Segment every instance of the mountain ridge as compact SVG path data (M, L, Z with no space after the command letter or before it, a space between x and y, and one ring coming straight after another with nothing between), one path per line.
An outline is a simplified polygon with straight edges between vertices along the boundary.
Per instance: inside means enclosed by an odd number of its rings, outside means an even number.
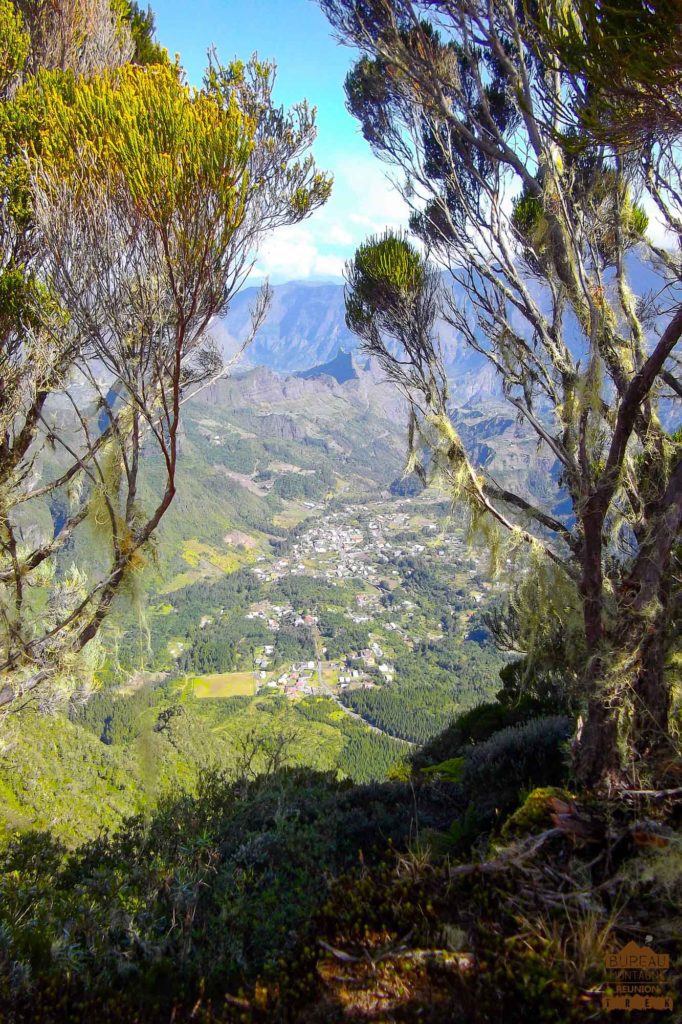
M264 366L286 374L299 374L334 363L340 352L356 356L362 352L359 340L348 328L345 321L344 287L340 284L300 281L292 281L272 287L272 301L264 323L243 356L242 365L246 367ZM467 346L454 329L443 320L439 320L437 326L447 372L451 379L453 393L462 400L472 397L492 396L499 393L499 386L493 369L484 357ZM255 287L246 287L235 297L224 317L212 325L213 335L224 356L229 358L237 352L250 330L251 310L259 289Z

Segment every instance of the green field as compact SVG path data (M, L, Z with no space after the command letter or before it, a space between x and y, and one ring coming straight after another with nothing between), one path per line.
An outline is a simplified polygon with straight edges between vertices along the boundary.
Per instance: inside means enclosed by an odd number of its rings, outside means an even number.
M234 672L230 673L216 673L195 677L193 681L194 695L200 698L223 698L239 696L253 696L255 692L255 684L253 672Z

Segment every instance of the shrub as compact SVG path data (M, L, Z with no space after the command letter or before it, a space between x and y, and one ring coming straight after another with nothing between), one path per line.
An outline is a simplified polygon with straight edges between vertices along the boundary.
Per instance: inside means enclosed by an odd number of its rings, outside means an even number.
M198 795L167 799L149 816L130 817L115 835L105 834L69 853L43 833L29 833L14 840L0 854L0 1020L4 1004L35 996L35 986L70 984L83 993L122 993L122 998L191 1001L201 984L208 995L217 995L269 968L295 945L299 931L326 898L332 878L377 862L386 853L387 843L404 850L413 834L415 813L424 827L443 828L454 811L443 794L415 793L412 787L398 782L358 786L336 781L332 774L293 769L229 785L218 775L204 777Z
M482 743L504 728L524 723L541 712L536 701L523 699L513 706L506 706L496 701L483 703L457 716L447 728L414 753L412 760L413 767L417 770L449 760L465 753L467 748L474 744Z
M561 786L566 780L568 770L564 753L564 745L571 732L571 720L562 716L551 716L532 720L524 725L508 727L496 733L487 741L468 749L462 782L475 802L480 817L490 819L499 814L509 813L516 806L521 789L529 790L539 786Z

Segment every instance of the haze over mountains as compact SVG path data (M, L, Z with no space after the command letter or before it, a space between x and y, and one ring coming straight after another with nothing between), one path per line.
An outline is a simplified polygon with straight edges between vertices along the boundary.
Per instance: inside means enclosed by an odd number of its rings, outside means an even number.
M358 339L348 329L345 322L344 289L341 284L293 281L274 287L271 306L265 323L243 357L243 365L264 366L279 372L290 373L309 370L332 362L340 352L357 353L359 345ZM467 347L450 326L440 321L439 331L446 367L453 380L454 394L460 399L489 396L498 392L494 373L482 356ZM250 310L259 289L253 287L244 289L234 299L225 317L213 330L225 354L230 354L236 350L249 331ZM360 356L360 366L366 366L366 357Z
M342 366L334 363L340 352L353 354L355 368L367 368L367 358L358 352L360 342L345 324L344 284L303 280L294 280L272 287L272 302L265 322L242 358L241 367L265 366L280 373L296 373L321 370L328 364L327 372L339 382L353 376L346 359ZM440 319L437 327L447 373L450 377L451 395L456 403L476 402L500 397L499 381L494 370L484 357L470 348L450 325ZM226 315L212 330L226 356L234 353L248 334L250 326L250 310L258 291L257 286L244 289L235 296ZM648 307L651 325L660 319L663 309L677 292L677 285L667 297L660 294L660 278L649 263L633 252L627 258L634 290L641 303ZM536 280L528 279L528 287L541 309L547 307L547 300ZM579 337L572 338L569 330L568 343L578 358ZM612 272L605 272L606 288L615 288ZM444 282L446 288L453 288L452 280L448 275Z
M372 431L389 442L395 457L402 461L405 455L407 412L399 392L386 381L378 364L361 351L358 340L345 325L344 285L325 282L293 281L273 287L272 301L265 323L242 357L231 386L214 389L203 399L214 406L227 402L243 426L246 418L258 436L269 437L272 431L300 443L309 436L330 440L339 421L328 422L329 410L342 411L343 422L356 434L347 451L373 443ZM538 448L536 435L514 415L500 393L499 380L490 362L463 342L451 326L441 320L438 329L446 370L450 379L451 414L474 464L486 467L498 483L519 488L523 494L560 513L562 496L556 485L555 459L548 450ZM250 313L258 288L246 288L235 297L224 319L214 327L214 334L227 357L236 351L250 330Z

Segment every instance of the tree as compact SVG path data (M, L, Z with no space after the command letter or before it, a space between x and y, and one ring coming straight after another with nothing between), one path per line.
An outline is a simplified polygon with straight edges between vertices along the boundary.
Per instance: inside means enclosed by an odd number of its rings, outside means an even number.
M626 149L646 147L655 139L660 143L679 137L682 127L682 26L678 0L618 0L609 3L580 0L564 5L546 1L537 8L534 18L540 45L554 54L571 77L572 99L580 113L583 126L597 138L607 139Z
M122 0L13 0L13 7L22 19L30 44L24 71L28 74L35 74L42 69L74 70L79 73L87 74L124 65L134 53L135 45L128 20L128 5Z
M155 29L155 20L151 7L143 10L138 3L133 1L127 7L124 16L129 24L134 45L133 60L137 64L165 63L168 59L167 51L154 41Z
M575 73L546 45L523 5L466 0L413 3L401 0L319 0L340 38L364 52L345 82L348 103L378 157L404 171L402 193L412 209L411 227L426 249L427 259L405 238L387 235L363 245L348 268L348 322L407 396L411 409L411 463L418 468L420 446L430 447L432 464L497 544L500 532L529 544L557 567L579 595L586 658L580 674L581 696L587 719L577 738L579 777L588 784L659 771L675 752L670 732L671 682L665 670L679 605L679 532L682 519L682 435L673 432L681 392L675 354L682 331L679 257L647 239L647 216L637 197L645 187L680 237L680 192L660 159L655 177L641 175L613 144L588 132L580 117ZM434 331L439 304L443 317L499 372L503 393L557 463L559 496L570 499L572 516L561 516L497 485L471 462L448 416L447 383ZM646 261L657 282L652 296L633 294L635 261ZM432 258L445 267L467 301L459 304L451 293L437 294Z
M227 372L210 338L210 325L245 282L264 234L279 226L300 221L327 199L331 183L304 154L315 136L314 117L304 102L288 114L271 106L274 66L256 61L221 67L214 58L200 92L185 86L180 68L171 64L131 65L75 76L70 68L31 74L3 107L3 155L0 208L0 326L2 330L0 410L0 673L0 708L49 679L65 680L84 671L81 653L96 636L117 595L133 593L157 527L175 495L181 408L197 389ZM140 499L140 475L153 459L161 462L164 482L149 508ZM250 337L263 320L270 295L266 287L254 305ZM90 536L89 552L77 540Z

